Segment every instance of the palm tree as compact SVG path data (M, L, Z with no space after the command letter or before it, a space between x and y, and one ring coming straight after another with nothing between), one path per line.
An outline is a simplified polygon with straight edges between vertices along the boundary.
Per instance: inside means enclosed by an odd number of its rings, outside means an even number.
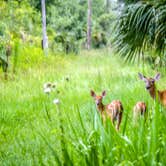
M143 54L142 53L146 50L152 49L155 51L163 58L166 56L165 52L166 48L165 49L166 43L166 1L164 0L152 1L149 0L145 2L140 2L133 4L131 4L124 8L117 22L116 33L115 37L114 38L114 42L115 50L128 61L135 61L136 59L140 59Z
M88 0L87 3L88 1L88 11L87 24L87 41L86 46L87 44L87 49L89 50L91 46L91 24L92 10L92 0Z
M43 34L42 47L44 50L48 48L48 40L46 30L46 17L45 4L45 0L41 0L42 14L42 24Z

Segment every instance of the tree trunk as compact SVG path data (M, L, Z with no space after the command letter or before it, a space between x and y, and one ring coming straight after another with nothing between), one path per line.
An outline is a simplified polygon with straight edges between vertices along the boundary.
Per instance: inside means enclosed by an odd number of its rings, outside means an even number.
M110 0L106 0L106 10L109 14L110 8Z
M46 30L46 13L45 4L45 0L41 0L42 14L42 27L43 33L42 46L43 50L47 49L48 47L48 40Z
M88 11L87 24L87 49L89 50L91 47L91 22L92 8L92 0L88 0Z

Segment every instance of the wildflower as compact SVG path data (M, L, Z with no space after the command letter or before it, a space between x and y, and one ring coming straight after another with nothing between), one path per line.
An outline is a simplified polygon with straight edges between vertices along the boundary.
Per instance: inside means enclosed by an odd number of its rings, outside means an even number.
M48 87L44 89L44 93L49 94L51 92L51 88Z
M53 102L56 106L57 105L60 103L59 99L54 99Z

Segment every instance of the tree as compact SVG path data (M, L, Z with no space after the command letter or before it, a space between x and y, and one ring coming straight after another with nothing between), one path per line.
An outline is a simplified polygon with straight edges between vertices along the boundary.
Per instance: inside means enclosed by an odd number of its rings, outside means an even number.
M106 11L109 12L110 10L110 0L106 0Z
M48 40L46 30L46 17L45 4L45 0L41 0L42 14L42 24L43 34L42 47L44 50L48 48Z
M88 11L87 24L87 49L89 50L91 46L91 23L92 9L92 0L88 0Z

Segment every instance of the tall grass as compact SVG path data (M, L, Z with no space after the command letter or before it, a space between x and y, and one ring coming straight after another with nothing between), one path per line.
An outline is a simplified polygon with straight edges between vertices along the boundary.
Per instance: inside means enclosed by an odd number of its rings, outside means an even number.
M96 165L165 165L166 163L166 133L166 114L164 109L159 104L154 102L144 88L144 84L137 79L137 73L143 71L142 66L123 64L120 59L116 58L105 50L100 51L82 52L80 56L50 56L41 58L37 67L30 64L31 70L19 68L15 79L0 83L0 109L0 165ZM108 119L104 125L100 116L90 95L90 89L93 89L99 93L103 90L107 90L107 95L103 103L107 103L114 99L119 99L123 102L124 110L123 117L119 132L116 131L112 124ZM132 113L132 109L135 103L140 100L145 101L148 106L148 112L147 119L141 118L138 120L137 124L133 124ZM49 81L58 83L56 89L49 96L43 93L43 83ZM145 75L152 75L155 73L146 64L144 69ZM163 73L160 81L158 87L164 88L164 82L166 82L165 73ZM56 106L52 103L54 98L60 99L60 105ZM68 76L69 81L65 80Z

